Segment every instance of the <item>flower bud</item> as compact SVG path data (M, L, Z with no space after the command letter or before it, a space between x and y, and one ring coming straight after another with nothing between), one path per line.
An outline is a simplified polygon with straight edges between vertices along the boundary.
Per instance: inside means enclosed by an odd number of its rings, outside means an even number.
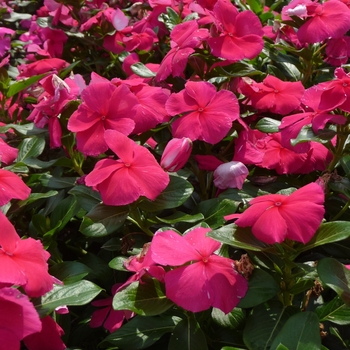
M161 160L160 164L165 171L171 172L175 172L181 169L185 165L188 160L192 150L192 141L188 138L181 138L183 139L173 138L167 145L164 150Z
M243 184L249 172L246 166L242 163L238 161L232 161L227 163L221 164L214 172L214 183L216 187L220 189L235 188L242 189Z

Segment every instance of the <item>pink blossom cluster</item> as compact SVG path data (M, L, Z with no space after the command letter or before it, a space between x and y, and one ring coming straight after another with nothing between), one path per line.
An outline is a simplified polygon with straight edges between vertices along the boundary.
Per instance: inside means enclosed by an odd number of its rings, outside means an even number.
M13 350L20 349L20 342L23 341L29 350L47 349L60 350L67 348L61 340L63 330L49 315L41 319L30 299L42 296L51 290L56 280L49 274L47 261L51 255L44 248L41 242L32 238L21 239L14 227L4 214L0 210L0 262L1 266L0 277L0 306L1 310L0 323L1 349ZM9 171L0 168L0 185L2 189L0 197L0 206L6 205L13 198L22 200L27 199L31 191L21 178Z

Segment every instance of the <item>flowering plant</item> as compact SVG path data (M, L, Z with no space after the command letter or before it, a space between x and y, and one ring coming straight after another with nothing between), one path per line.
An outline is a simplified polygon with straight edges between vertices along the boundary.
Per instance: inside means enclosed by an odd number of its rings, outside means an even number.
M343 0L314 1L204 0L173 1L55 0L24 2L17 0L0 2L0 316L0 350L127 349L318 350L350 348L350 253L350 90L350 6Z

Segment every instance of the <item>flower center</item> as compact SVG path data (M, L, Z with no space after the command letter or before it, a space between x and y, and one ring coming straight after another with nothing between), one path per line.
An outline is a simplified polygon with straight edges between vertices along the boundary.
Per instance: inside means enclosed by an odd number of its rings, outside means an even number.
M103 122L106 118L107 117L103 115L102 117L101 115L101 119Z
M124 166L128 168L132 165L129 163L124 163Z
M229 31L228 36L233 37L233 33L230 32Z
M275 202L274 205L278 207L282 205L282 202Z
M203 112L204 110L204 108L198 108L198 112Z
M347 83L343 83L342 85L343 87L347 87L349 85Z

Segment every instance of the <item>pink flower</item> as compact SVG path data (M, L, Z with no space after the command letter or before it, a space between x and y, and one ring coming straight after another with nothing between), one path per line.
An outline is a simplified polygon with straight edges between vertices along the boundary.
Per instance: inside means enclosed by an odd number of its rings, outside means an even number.
M8 170L0 169L0 185L2 190L0 194L0 206L7 204L13 198L22 200L27 199L30 194L31 190L23 181L20 177Z
M301 82L285 82L269 74L263 81L262 83L257 83L249 78L242 79L241 89L243 94L244 94L251 100L251 104L257 109L261 111L270 111L274 113L285 115L291 112L300 106L302 97L304 92L304 88Z
M97 156L106 151L108 147L104 139L104 132L109 129L116 130L128 136L135 128L135 123L132 117L135 105L137 104L137 99L130 91L128 87L124 85L117 87L108 81L99 81L90 84L87 88L83 90L81 95L84 102L79 107L77 111L73 113L68 122L68 130L76 132L77 146L78 150L87 155Z
M238 219L235 223L241 227L252 226L252 233L261 241L269 244L280 243L286 239L297 241L305 244L312 238L322 221L325 212L324 205L324 193L321 187L315 183L311 183L293 192L291 195L273 194L260 196L250 201L250 207L241 214L234 214L225 216L225 220Z
M237 61L246 58L251 59L257 56L263 48L264 43L262 38L264 34L260 20L252 11L247 10L239 13L236 7L231 2L224 0L218 0L213 9L213 15L216 28L212 32L212 36L207 40L211 50L211 52L214 56L224 58L231 61Z
M33 305L29 300L27 296L22 294L16 288L0 288L0 307L1 311L0 318L0 335L1 343L0 348L8 350L20 350L20 342L23 338L28 336L41 330L41 323L38 314Z
M166 147L165 147L164 151L162 155L160 164L164 170L171 172L175 172L181 169L185 165L188 160L192 150L192 143L189 138L185 138L179 139L175 138L170 140Z
M18 78L29 77L49 72L56 72L65 68L69 65L67 62L61 59L57 58L50 58L48 59L43 59L33 63L20 65L18 67L19 73Z
M350 98L347 97L350 96L350 74L345 72L344 68L336 68L334 72L336 79L322 83L322 87L323 91L321 95L320 100L319 109L324 110L331 110L339 107L342 111L350 112Z
M32 334L28 336L24 339L24 343L29 350L62 350L67 349L61 338L64 333L63 329L49 316L47 316L41 319L42 327L41 331L37 333Z
M348 7L340 1L334 0L329 0L321 4L319 3L306 3L307 13L309 17L306 22L297 30L297 35L301 43L309 43L311 44L320 42L329 38L338 38L343 36L350 28L350 11Z
M176 304L185 309L194 312L199 312L207 309L212 306L220 309L227 314L239 303L240 298L244 297L248 287L247 281L235 271L234 262L230 259L212 254L220 247L220 243L205 235L212 229L199 227L182 236L173 231L157 232L153 238L151 245L152 249L152 257L155 262L162 265L177 266L182 266L167 272L165 276L166 296Z
M119 160L105 159L98 162L92 172L86 176L85 180L86 186L91 186L98 190L101 194L103 202L107 205L127 205L137 200L141 195L153 200L165 189L169 182L169 176L159 165L151 153L145 148L136 144L136 143L118 131L110 130L105 131L105 142L112 151L119 156Z
M115 331L121 327L125 318L127 320L134 315L132 311L126 310L114 310L112 306L114 296L123 284L117 282L112 288L112 296L105 299L97 300L92 302L92 305L101 308L93 312L90 323L90 328L97 328L103 325L105 329L106 329L111 333Z
M346 36L344 36L340 38L332 38L327 42L326 51L326 56L325 61L334 66L340 66L347 63L348 60L350 56L350 37Z
M194 48L199 47L204 39L206 39L208 35L208 29L198 29L198 25L195 20L181 23L175 26L170 35L171 41L171 50L167 54L162 61L156 76L157 81L165 80L171 73L173 77L181 76L186 66L189 55L195 52Z
M10 222L8 220L5 215L0 212L0 263L1 267L0 274L0 283L3 285L14 285L23 287L28 296L33 297L40 297L53 288L53 278L49 275L47 261L50 255L43 247L40 241L31 238L21 239Z
M230 161L232 162L225 163L218 166L214 172L214 184L217 188L221 189L234 188L242 189L244 181L249 173L248 169L243 163L235 161Z
M177 138L187 137L193 141L200 140L213 144L217 143L223 139L231 128L233 121L239 119L239 108L237 98L231 91L225 90L221 90L217 92L215 86L207 82L196 82L188 81L185 85L185 89L170 96L166 104L166 109L170 115L174 116L180 114L184 115L173 122L172 126L173 136Z

